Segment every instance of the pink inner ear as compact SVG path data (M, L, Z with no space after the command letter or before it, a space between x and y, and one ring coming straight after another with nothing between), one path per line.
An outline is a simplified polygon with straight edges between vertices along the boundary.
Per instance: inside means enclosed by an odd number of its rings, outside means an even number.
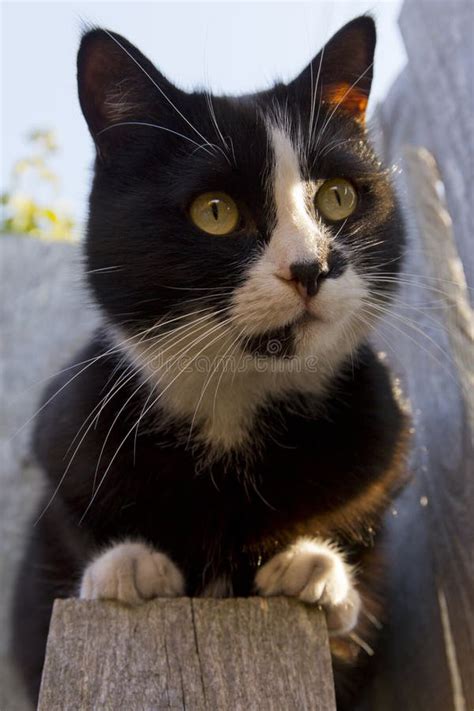
M325 88L324 95L324 99L331 105L349 113L360 123L364 123L368 99L367 94L345 82L331 85Z

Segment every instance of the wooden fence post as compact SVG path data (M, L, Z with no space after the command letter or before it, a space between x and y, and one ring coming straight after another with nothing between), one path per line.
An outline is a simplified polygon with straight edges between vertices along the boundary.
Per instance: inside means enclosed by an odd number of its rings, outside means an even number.
M411 403L414 426L411 465L413 480L388 516L387 555L389 562L389 622L379 660L379 670L372 690L371 711L426 711L470 711L474 706L474 676L471 669L474 650L474 591L472 556L474 536L473 502L474 440L474 284L472 188L473 183L472 72L474 61L471 37L474 21L472 1L436 2L429 0L405 0L399 21L410 61L376 114L385 160L398 166L397 181L408 233L407 255L400 281L400 296L393 312L381 329L379 344L400 376L404 391Z
M65 709L69 711L155 711L159 709L189 709L199 711L335 711L333 679L324 615L320 610L286 598L211 599L178 598L156 600L134 609L113 603L72 600L56 600L52 617L38 711Z

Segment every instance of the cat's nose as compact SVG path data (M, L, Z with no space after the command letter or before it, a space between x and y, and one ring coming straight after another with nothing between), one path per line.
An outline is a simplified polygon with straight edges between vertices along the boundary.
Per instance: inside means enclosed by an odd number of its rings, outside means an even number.
M316 295L322 282L327 275L329 270L327 266L322 264L318 261L305 261L303 262L296 262L290 265L290 270L291 278L301 296L304 298L312 297Z

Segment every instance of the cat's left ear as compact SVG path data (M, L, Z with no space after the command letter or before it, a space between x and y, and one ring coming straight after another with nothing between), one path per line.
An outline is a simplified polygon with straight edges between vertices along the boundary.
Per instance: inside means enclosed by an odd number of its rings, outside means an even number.
M171 111L171 107L179 102L183 93L168 81L142 53L122 36L104 29L97 28L87 32L82 37L77 60L79 98L82 110L93 138L102 155L106 155L110 149L129 140L133 133L129 130L132 125L138 123L153 123L158 115L163 121Z
M376 42L376 33L374 20L368 16L362 16L353 20L341 28L326 44L321 51L294 81L288 85L288 90L292 92L295 100L310 110L312 102L317 106L320 101L345 113L359 123L364 123L366 110L372 82L374 54Z

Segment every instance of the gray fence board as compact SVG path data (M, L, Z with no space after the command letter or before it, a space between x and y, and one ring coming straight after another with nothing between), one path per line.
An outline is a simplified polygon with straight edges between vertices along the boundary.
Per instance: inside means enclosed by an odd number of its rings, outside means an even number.
M37 506L43 483L41 473L32 461L30 451L30 420L38 407L41 391L52 376L62 368L84 342L97 324L97 316L80 288L80 252L77 245L56 242L49 243L30 237L1 235L0 241L0 456L0 711L26 711L29 706L10 660L9 647L12 596L19 561L24 552L25 541L30 532L31 519Z
M99 603L74 600L56 601L51 625L38 711L65 709L69 711L116 711L121 708L131 711L170 709L253 711L287 711L291 709L318 711L335 711L335 705L330 656L323 613L314 607L305 606L291 599L279 598L268 600L260 598L219 600L182 598L171 600L157 600L135 609L112 603Z
M422 115L425 129L423 144L435 155L446 190L447 201L450 214L455 216L454 231L458 249L469 284L474 284L474 252L473 248L474 214L467 206L472 204L472 189L474 177L474 150L473 127L474 103L474 3L470 0L405 0L400 17L400 24L409 60L408 70L412 80L412 91L410 96L406 96L415 112Z
M474 469L473 444L473 324L461 262L457 254L449 217L438 193L439 179L434 160L426 150L410 149L402 162L409 231L408 255L398 305L380 332L382 345L391 344L389 356L400 375L411 404L415 428L410 466L414 479L389 515L388 550L390 593L390 618L375 684L372 709L388 711L404 708L410 711L466 711L474 702L471 671L474 629L472 546L474 539L474 522L471 512L473 497L472 473Z
M409 62L376 115L377 133L386 161L398 165L397 181L408 228L408 252L398 304L381 333L382 348L388 340L390 355L412 405L415 428L411 464L414 480L396 504L397 516L389 517L388 548L391 616L373 690L372 709L419 711L470 711L474 706L474 676L471 669L474 652L474 568L472 556L474 540L474 454L474 319L472 310L474 278L473 170L473 55L474 5L469 1L406 0L399 19Z

